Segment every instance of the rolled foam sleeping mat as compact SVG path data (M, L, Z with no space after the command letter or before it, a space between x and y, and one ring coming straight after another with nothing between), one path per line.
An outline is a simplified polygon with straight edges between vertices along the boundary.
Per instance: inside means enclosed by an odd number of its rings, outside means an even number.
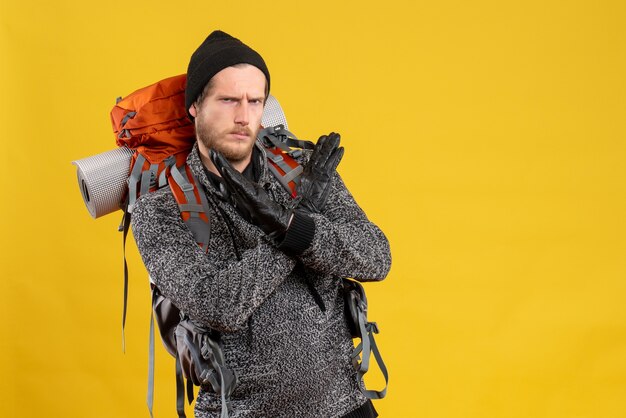
M261 123L263 127L266 127L280 125L284 125L285 129L288 129L288 125L283 111L279 103L275 97L271 95L269 95L266 101L262 117Z
M77 168L77 176L80 190L87 209L94 219L121 209L121 202L127 187L127 180L129 175L130 163L133 151L125 147L120 147L113 150L72 162Z

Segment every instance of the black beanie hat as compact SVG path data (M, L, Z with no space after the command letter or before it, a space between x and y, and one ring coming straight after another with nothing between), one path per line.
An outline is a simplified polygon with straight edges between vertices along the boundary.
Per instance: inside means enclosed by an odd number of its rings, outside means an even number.
M270 75L267 67L262 57L255 51L237 39L220 30L216 30L211 33L193 54L188 65L187 76L187 81L185 93L185 102L186 110L189 114L189 109L199 96L210 79L220 71L231 66L242 63L246 63L255 66L264 73L267 81L267 90L269 93L270 79ZM188 116L193 119L191 115Z

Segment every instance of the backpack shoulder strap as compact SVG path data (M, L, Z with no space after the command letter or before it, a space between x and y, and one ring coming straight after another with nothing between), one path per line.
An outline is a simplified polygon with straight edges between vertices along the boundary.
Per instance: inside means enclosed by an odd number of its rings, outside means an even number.
M206 253L208 250L210 231L209 208L206 195L198 186L198 182L189 167L185 164L179 167L174 163L170 168L168 182L179 207L183 221L192 233L198 244Z
M188 153L188 150L182 150L157 163L151 161L139 150L135 150L130 160L130 171L127 180L128 188L121 206L123 213L123 217L118 230L123 233L124 282L124 288L122 322L122 348L125 353L125 327L128 299L128 270L125 252L126 239L130 226L132 213L136 202L138 198L164 186L166 182L166 173L170 171L170 166L176 166L176 161L184 161Z
M302 165L298 162L302 156L302 149L313 149L314 145L312 142L299 140L281 124L276 126L264 128L259 132L258 137L260 143L265 149L269 164L268 167L274 176L294 199L296 196L296 188L299 183L299 176L303 170Z
M273 175L294 199L297 193L296 188L299 182L299 176L302 172L303 168L293 157L277 148L266 148L266 153L269 163L268 167Z

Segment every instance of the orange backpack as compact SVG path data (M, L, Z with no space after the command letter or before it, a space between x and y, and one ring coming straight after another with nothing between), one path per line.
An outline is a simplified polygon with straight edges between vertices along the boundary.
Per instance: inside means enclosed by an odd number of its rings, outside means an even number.
M185 110L185 95L186 74L168 78L138 90L124 98L118 98L111 112L111 119L118 146L124 146L135 151L131 161L127 195L124 202L125 219L123 229L127 231L132 211L137 198L169 184L174 196L178 202L183 220L197 238L201 239L197 242L206 252L208 241L208 234L202 232L208 228L207 203L204 194L195 186L196 182L190 169L186 166L185 161L195 142L195 129ZM298 158L301 151L289 147L312 148L313 143L298 140L281 124L274 127L268 127L259 133L261 144L265 147L269 162L269 168L282 185L295 197L295 190L302 167L294 158Z
M195 142L195 132L193 122L187 117L184 102L186 75L182 74L161 81L138 90L123 99L119 97L111 113L111 119L118 146L125 146L134 150L128 182L128 192L124 203L125 217L125 224L129 224L130 218L136 199L140 196L169 184L181 208L181 216L191 230L207 228L209 221L206 212L206 203L203 194L199 192L191 173L185 165L185 161ZM199 243L205 251L208 237L205 241ZM194 203L199 203L201 207L195 207Z

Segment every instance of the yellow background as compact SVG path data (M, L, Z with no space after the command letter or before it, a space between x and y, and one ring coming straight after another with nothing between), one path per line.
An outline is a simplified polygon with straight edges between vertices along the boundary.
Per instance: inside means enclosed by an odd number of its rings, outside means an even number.
M272 93L281 101L293 132L310 140L331 130L340 131L347 152L339 170L366 213L386 232L392 245L393 267L386 283L367 285L371 318L380 324L379 344L392 375L387 399L375 403L382 417L475 418L507 417L626 418L626 232L625 211L626 9L624 1L402 1L368 2L314 1L104 1L3 1L0 5L0 78L1 174L0 311L0 417L145 417L149 304L146 275L131 239L128 251L131 279L126 355L121 352L122 256L118 214L91 220L81 198L71 162L115 147L108 114L116 97L185 70L189 56L212 29L220 28L244 40L264 55L272 74ZM160 347L157 353L156 417L174 417L173 362ZM379 376L369 381L380 387Z

